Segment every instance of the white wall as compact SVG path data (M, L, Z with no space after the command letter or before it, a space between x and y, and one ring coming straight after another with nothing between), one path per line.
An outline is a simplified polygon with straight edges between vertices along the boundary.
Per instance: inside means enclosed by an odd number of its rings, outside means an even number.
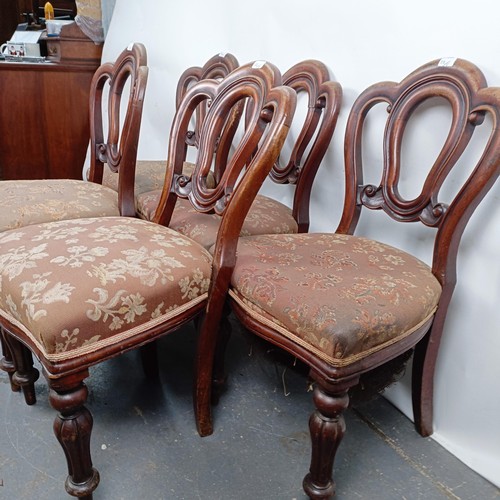
M180 73L189 66L201 64L218 52L231 52L242 62L265 58L284 70L301 59L314 58L325 61L344 88L344 102L337 133L314 186L312 205L312 230L333 230L336 226L341 207L343 131L349 107L357 95L370 84L384 80L399 81L415 68L431 60L447 56L455 56L470 60L482 69L490 85L500 86L500 4L492 0L453 0L409 2L394 0L334 2L330 0L304 2L296 0L255 0L243 3L226 0L171 2L152 0L137 2L117 0L102 60L112 60L130 41L141 41L147 46L150 70L139 155L143 159L162 159L166 157L167 137L174 109L175 86ZM500 203L500 183L497 183L473 217L464 236L459 257L459 280L449 313L438 363L435 394L435 439L475 470L500 487L500 398L497 385L500 378L500 336L497 328L500 323ZM427 166L425 153L436 147L431 135L420 138L418 146L413 148L408 177L411 182L412 171ZM411 418L409 384L405 381L388 391L388 397ZM371 234L376 224L369 224L362 219L358 234ZM427 238L419 233L418 240L411 240L409 247L420 254L420 243ZM385 239L390 242L399 236L387 228ZM442 120L446 124L446 113L443 109L443 116L431 116L429 121ZM273 187L266 186L266 192L274 192Z

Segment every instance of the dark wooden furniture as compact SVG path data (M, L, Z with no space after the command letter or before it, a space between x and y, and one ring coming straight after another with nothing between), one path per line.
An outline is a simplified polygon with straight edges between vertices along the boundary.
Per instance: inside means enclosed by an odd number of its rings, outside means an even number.
M127 351L147 344L164 334L174 331L206 309L205 323L213 325L209 319L224 302L207 307L212 289L227 288L226 258L237 250L225 247L224 256L217 249L214 261L205 249L188 238L159 224L130 217L103 217L60 221L55 223L34 225L0 233L0 242L2 246L0 306L0 324L6 332L5 339L15 359L14 382L22 387L29 402L34 400L34 381L36 377L31 357L32 352L39 358L50 387L49 401L58 413L54 423L55 434L64 450L68 467L66 489L69 494L89 500L99 481L99 474L92 464L90 445L93 419L86 405L88 391L84 383L92 366ZM168 219L178 196L188 197L198 210L212 209L222 214L220 241L236 241L230 236L234 230L238 233L249 206L278 156L292 120L296 102L295 91L281 85L281 75L273 65L267 63L261 67L243 66L221 81L205 80L190 88L179 106L171 128L165 190L161 202ZM217 147L219 137L233 109L242 100L252 100L253 113L234 157L226 169L227 174L214 189L207 189L204 180ZM185 137L197 105L207 99L211 101L201 132L198 161L192 179L182 176L182 169L186 153ZM33 308L22 304L22 289L27 281L39 284L50 297ZM36 254L36 270L29 265L17 267L13 277L10 271L19 251ZM97 155L116 154L116 150L97 149ZM44 241L42 251L38 239L40 235ZM70 238L60 237L68 231Z
M500 174L500 88L488 88L480 70L469 62L459 59L432 62L416 70L400 83L385 82L371 86L357 98L349 115L345 137L346 194L343 214L336 233L251 236L240 239L229 292L230 302L235 314L247 329L289 352L307 365L314 385L313 401L316 408L309 421L312 450L310 468L302 483L309 498L324 500L334 495L333 465L336 452L345 432L343 413L349 404L349 390L358 384L361 376L414 348L413 381L414 416L417 429L424 437L432 433L433 376L444 321L456 281L456 259L461 236L472 213ZM449 131L440 150L413 198L407 198L400 191L400 174L403 169L401 152L407 123L418 118L419 106L442 106L446 102L452 115ZM432 234L427 240L432 248L432 265L428 266L408 253L383 243L384 234L377 240L353 236L362 208L382 211L397 222L425 224ZM215 328L201 331L197 359L196 415L201 435L212 433L210 403L213 362L219 363ZM372 143L364 138L366 120L375 105L388 111L381 145L383 152L379 185L365 184L363 180L363 160L374 157L364 150ZM490 135L479 160L468 170L472 173L447 201L440 187L451 177L460 178L467 155L463 155L476 128L484 123ZM228 337L219 332L219 340ZM217 292L225 297L226 289Z
M17 26L20 22L17 0L2 0L1 6L0 25L0 44L4 43L10 39L12 34L15 30Z
M92 77L100 62L101 47L92 43L76 25L64 26L59 39L50 41L60 52L52 57L54 62L34 63L0 61L0 160L0 179L81 178L90 135L89 124L89 91Z

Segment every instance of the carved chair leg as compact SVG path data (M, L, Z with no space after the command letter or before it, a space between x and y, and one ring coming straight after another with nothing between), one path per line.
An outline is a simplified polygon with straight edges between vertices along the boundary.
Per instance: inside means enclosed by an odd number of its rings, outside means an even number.
M153 341L143 346L139 349L141 360L142 365L145 376L149 379L159 379L159 367L157 351L157 343Z
M226 302L224 309L219 328L216 346L215 347L213 371L212 378L212 382L211 405L217 405L226 387L227 381L227 375L225 369L225 355L230 337L231 337L232 329L229 317L231 310L229 304Z
M0 327L0 339L2 350L3 357L0 360L0 369L4 371L8 374L12 392L19 392L21 388L13 380L13 375L16 370L10 350L4 337L4 331Z
M33 357L31 351L23 344L11 335L4 331L4 339L11 354L13 359L13 363L16 369L12 377L13 382L22 389L26 403L26 404L31 405L36 404L36 394L34 385L39 376L39 372L33 365Z
M333 466L336 452L345 432L345 422L342 413L349 405L348 387L344 385L337 390L327 389L316 383L314 391L313 400L317 410L310 417L309 424L312 447L310 470L303 480L303 489L310 498L316 500L324 500L332 498L335 493L335 484L333 480Z
M93 419L89 410L84 406L88 395L88 390L82 380L88 375L88 371L84 376L73 376L67 380L63 379L57 380L49 380L50 391L49 400L53 408L59 412L54 421L54 432L65 453L68 469L68 476L65 483L66 490L71 496L92 500L92 493L97 487L99 483L99 473L92 465L90 450L90 441L93 423Z

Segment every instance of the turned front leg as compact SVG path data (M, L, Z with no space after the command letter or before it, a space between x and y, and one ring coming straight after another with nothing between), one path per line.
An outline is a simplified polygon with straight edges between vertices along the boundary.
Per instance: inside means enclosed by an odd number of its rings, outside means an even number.
M72 387L67 387L60 380L56 382L50 380L50 387L49 400L53 408L59 412L54 422L54 432L64 451L67 460L68 474L65 485L67 491L70 495L88 500L92 500L92 493L99 484L99 472L93 468L90 451L90 441L93 423L93 419L91 413L84 405L87 399L88 391L84 383L80 381Z
M348 407L349 399L346 388L336 393L329 393L317 383L313 395L313 400L317 410L311 416L309 422L312 449L310 471L304 478L303 487L309 498L317 500L324 500L332 498L335 493L335 484L333 478L333 466L336 452L345 432L345 422L342 413Z

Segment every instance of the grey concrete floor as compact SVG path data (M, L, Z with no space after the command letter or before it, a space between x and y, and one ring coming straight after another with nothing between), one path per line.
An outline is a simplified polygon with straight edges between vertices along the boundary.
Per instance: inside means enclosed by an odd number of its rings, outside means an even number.
M94 416L94 428L91 442L94 465L100 472L101 482L94 495L94 500L107 499L156 499L251 500L260 499L305 500L300 483L308 469L310 448L307 421L312 408L311 394L307 390L307 379L304 374L278 360L268 348L249 334L236 331L230 342L228 356L229 385L219 404L214 410L215 433L209 437L201 439L195 429L192 406L192 363L195 341L193 328L185 328L159 341L161 379L153 383L144 378L137 353L131 352L95 367L88 381L90 393L88 406ZM500 499L500 491L468 468L431 439L418 436L409 420L381 396L348 411L346 415L347 432L337 455L335 472L338 500L365 499L468 499ZM0 499L19 500L53 500L70 498L64 492L66 468L62 451L52 433L52 422L55 414L47 402L47 391L44 379L37 381L38 404L31 407L26 406L21 395L10 391L6 374L1 373L0 381Z

